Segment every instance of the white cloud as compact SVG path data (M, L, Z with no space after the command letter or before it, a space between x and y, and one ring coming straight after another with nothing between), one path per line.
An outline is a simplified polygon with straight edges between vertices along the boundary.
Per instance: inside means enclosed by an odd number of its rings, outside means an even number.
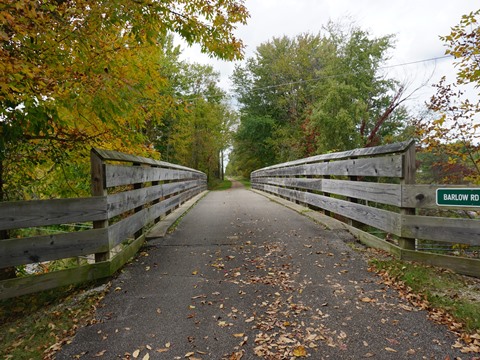
M442 56L445 49L438 36L448 34L451 27L457 25L463 15L480 8L479 0L399 0L395 1L377 0L246 0L246 5L251 15L247 26L240 26L235 33L244 41L246 48L246 57L252 56L257 46L275 37L286 35L292 37L305 32L318 33L329 19L336 20L349 16L362 28L377 37L394 34L397 40L396 47L391 53L388 65L400 64ZM390 69L389 72L402 80L424 82L436 70L431 82L435 82L445 73L451 78L455 75L452 59L447 59ZM229 78L234 68L234 64L213 59L199 52L199 47L185 48L183 56L187 60L212 65L221 73L221 86L228 90L230 86ZM433 93L433 89L429 87L422 90L418 97L418 101L423 101Z

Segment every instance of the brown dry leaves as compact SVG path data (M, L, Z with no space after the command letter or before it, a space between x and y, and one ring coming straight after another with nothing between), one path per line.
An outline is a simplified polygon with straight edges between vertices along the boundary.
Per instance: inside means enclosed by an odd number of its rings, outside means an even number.
M318 309L313 309L303 304L298 295L302 293L308 281L297 282L300 271L291 265L284 246L280 244L271 243L256 247L256 256L251 256L251 248L240 247L236 253L243 252L244 262L241 266L228 268L234 256L218 257L211 262L211 267L224 273L224 279L239 286L239 296L246 296L251 289L265 286L269 293L255 296L257 300L253 305L250 313L237 314L239 319L243 318L244 325L249 325L254 333L253 338L253 351L256 356L266 359L292 359L310 356L323 343L329 346L345 349L344 341L347 335L343 332L331 331L322 324L322 319L329 316ZM237 333L232 335L240 340L235 352L228 359L239 359L244 353L242 348L248 343L249 339L244 333ZM224 320L220 327L235 325Z
M438 309L432 308L429 302L424 295L413 293L411 288L407 286L404 282L398 280L394 277L384 270L378 271L370 267L370 271L376 272L382 279L383 283L397 290L400 296L414 306L414 308L407 305L399 304L405 310L411 311L415 308L429 311L429 318L436 322L447 326L449 330L456 334L459 338L452 347L458 349L463 353L467 354L480 353L480 332L470 334L463 331L463 324L457 321L453 316L442 309Z

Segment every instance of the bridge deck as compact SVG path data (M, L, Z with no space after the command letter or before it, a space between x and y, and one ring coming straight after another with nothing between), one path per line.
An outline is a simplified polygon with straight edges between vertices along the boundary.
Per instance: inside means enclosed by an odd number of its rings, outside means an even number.
M110 292L97 312L98 323L80 330L71 344L65 346L56 359L70 359L76 355L86 358L98 357L110 359L126 358L153 359L244 359L261 358L280 359L300 357L308 354L314 359L353 359L373 357L378 359L421 358L452 358L463 355L451 348L456 339L446 328L428 321L426 312L415 310L398 298L397 294L378 283L378 278L367 270L367 264L362 254L347 245L351 235L339 230L331 231L301 215L251 191L236 186L229 191L211 192L186 214L174 232L161 240L154 240L113 282Z

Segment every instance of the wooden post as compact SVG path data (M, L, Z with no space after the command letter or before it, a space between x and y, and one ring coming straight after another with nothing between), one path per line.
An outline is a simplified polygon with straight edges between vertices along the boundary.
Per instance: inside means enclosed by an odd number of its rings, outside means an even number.
M347 222L349 225L358 228L362 228L363 224L363 223L360 222L352 219L348 219ZM347 197L347 201L357 204L359 203L357 198L351 197ZM358 177L356 176L348 176L348 180L351 181L358 181ZM349 159L353 160L357 159L357 157L352 157Z
M323 210L325 216L332 217L332 213L331 212L327 210ZM323 179L327 179L327 180L331 178L331 176L329 175L324 175L319 178ZM323 196L328 197L330 197L330 194L322 191Z
M91 192L92 196L107 196L106 180L105 171L105 165L101 157L92 148L91 153ZM106 261L110 259L110 251L107 252L99 253L95 253L95 262L99 262ZM93 221L93 229L105 228L109 228L108 219L105 220ZM110 244L110 238L109 241Z
M162 192L161 196L157 198L157 199L152 202L152 206L159 203L162 199L163 201L163 189ZM152 181L152 187L160 185L160 182L158 181ZM159 217L153 220L155 224L159 222L162 219Z
M401 185L410 185L415 184L416 168L416 157L415 144L413 141L403 155L403 177L401 181ZM399 240L399 246L404 249L411 250L416 250L416 240L411 238L405 238L401 237ZM401 208L400 211L402 215L415 215L415 208Z
M135 231L134 238L136 239L143 235L144 231L144 230L143 226L141 229L136 232ZM140 189L143 187L143 183L137 183L133 184L134 189ZM134 209L134 212L137 213L143 210L143 206L139 206ZM135 167L139 167L142 165L139 163L133 163L133 166ZM144 226L146 225L145 223Z

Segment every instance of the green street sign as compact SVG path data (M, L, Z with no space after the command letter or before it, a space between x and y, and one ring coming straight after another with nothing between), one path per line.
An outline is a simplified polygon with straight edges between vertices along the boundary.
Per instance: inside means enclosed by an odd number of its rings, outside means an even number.
M480 188L475 189L469 188L440 188L436 190L436 202L438 206L451 206L474 207L480 207Z

